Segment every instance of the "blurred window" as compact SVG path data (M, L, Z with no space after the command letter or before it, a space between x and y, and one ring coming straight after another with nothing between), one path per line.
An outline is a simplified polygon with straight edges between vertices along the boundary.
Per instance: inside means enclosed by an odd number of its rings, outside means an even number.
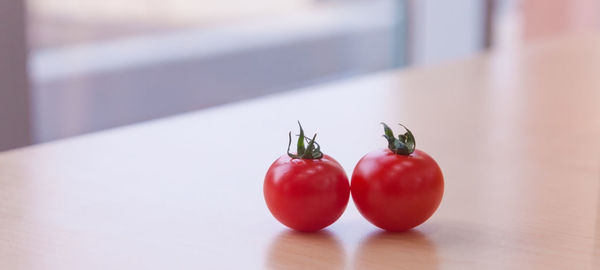
M36 141L45 141L204 108L225 103L396 67L406 64L406 1L384 0L259 0L255 1L227 0L214 1L190 0L159 1L155 0L28 0L29 40L31 50L29 63L35 107L34 113Z

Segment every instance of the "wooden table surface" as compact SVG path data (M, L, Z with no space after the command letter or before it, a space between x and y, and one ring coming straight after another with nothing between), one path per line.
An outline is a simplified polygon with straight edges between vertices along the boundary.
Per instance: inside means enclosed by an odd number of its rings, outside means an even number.
M128 127L17 150L0 154L0 269L554 269L600 269L600 36L580 36L539 42L438 66L397 71L262 98ZM283 227L269 214L262 196L262 179L271 162L286 151L288 130L296 130L296 119L300 119L309 133L317 131L323 151L339 160L349 174L360 157L373 149L385 147L380 121L405 123L416 134L417 146L436 158L445 175L446 189L441 206L428 222L407 233L393 234L380 231L361 217L352 203L338 221L320 234L298 234Z

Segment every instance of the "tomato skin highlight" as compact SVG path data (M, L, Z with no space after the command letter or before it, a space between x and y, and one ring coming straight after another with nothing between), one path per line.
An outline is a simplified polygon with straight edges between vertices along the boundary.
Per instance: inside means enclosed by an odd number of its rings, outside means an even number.
M387 231L406 231L421 224L431 217L438 207L442 199L444 188L444 182L442 172L436 161L424 152L417 149L411 155L398 155L387 149L379 149L366 154L356 165L352 175L351 184L351 192L354 203L361 214L374 225Z
M319 159L293 159L287 155L283 155L272 163L266 174L263 187L264 197L268 207L273 216L283 224L295 230L309 232L321 230L335 222L343 213L348 203L350 195L350 185L344 170L338 162L330 156L326 155Z

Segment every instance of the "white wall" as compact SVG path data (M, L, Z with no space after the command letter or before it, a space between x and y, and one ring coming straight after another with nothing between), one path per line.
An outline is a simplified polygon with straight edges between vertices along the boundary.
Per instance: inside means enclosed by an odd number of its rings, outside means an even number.
M412 64L430 64L438 62L451 60L470 55L483 49L485 34L484 24L485 16L485 0L412 0L413 10L411 15L413 19L412 34L413 42L411 46L411 60Z

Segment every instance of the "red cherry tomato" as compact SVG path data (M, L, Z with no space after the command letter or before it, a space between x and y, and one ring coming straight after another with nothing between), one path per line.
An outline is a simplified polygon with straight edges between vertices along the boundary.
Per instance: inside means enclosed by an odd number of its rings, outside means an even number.
M272 164L267 173L264 184L264 196L269 209L275 218L288 227L301 231L316 231L328 226L337 220L343 213L349 200L350 190L348 178L339 163L326 154L320 159L293 159L284 154Z
M405 231L421 224L431 217L440 204L443 195L444 185L442 172L436 161L424 152L414 148L414 138L408 129L404 135L400 135L398 139L394 138L388 127L384 124L389 145L389 149L382 149L373 151L364 156L358 163L353 172L351 183L351 191L352 197L360 213L373 224L383 229L391 231Z
M303 144L304 138L302 127L298 146L299 150L296 155L289 154L288 146L288 155L284 155L277 159L270 167L265 177L263 189L265 200L270 211L275 218L286 226L299 231L316 231L324 228L335 222L344 212L350 197L350 187L348 179L341 165L331 157L320 153L319 146L315 147L314 137L309 143L305 150Z

